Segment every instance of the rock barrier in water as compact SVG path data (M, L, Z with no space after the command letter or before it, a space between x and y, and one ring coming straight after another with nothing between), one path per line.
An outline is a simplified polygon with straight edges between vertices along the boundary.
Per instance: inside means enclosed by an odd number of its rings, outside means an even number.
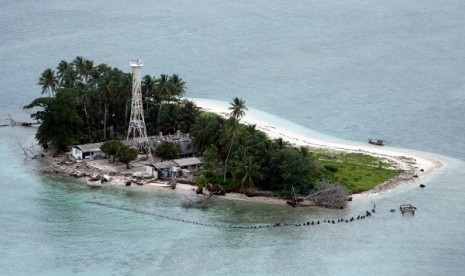
M234 225L220 224L210 223L199 221L190 220L159 214L148 212L149 211L140 210L123 206L118 206L100 202L90 201L85 202L87 203L97 205L109 208L114 209L137 213L156 217L180 222L209 227L223 228L228 229L261 229L273 227L287 227L292 226L296 227L311 226L320 225L320 220L313 221L306 221L304 222L291 224L287 223L277 222L273 224L265 224L243 225ZM374 208L373 210L364 212L364 216L359 214L356 218L352 217L348 218L340 218L336 220L332 219L326 219L322 221L325 223L334 225L340 223L344 223L344 224L353 222L356 220L362 220L372 216L374 212Z

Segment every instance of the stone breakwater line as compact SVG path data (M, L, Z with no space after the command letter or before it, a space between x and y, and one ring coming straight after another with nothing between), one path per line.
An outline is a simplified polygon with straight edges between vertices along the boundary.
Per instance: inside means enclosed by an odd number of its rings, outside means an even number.
M335 219L314 220L297 223L283 223L279 222L272 224L263 224L241 225L233 225L223 224L207 223L199 221L183 219L181 218L158 214L150 212L127 207L114 205L106 203L95 201L86 201L86 203L104 207L112 209L125 211L135 213L146 215L179 222L208 227L231 229L262 229L266 228L287 227L294 227L315 226L325 224L330 224L351 223L357 221L362 221L372 216L376 213L375 207L372 209L359 214L357 216Z

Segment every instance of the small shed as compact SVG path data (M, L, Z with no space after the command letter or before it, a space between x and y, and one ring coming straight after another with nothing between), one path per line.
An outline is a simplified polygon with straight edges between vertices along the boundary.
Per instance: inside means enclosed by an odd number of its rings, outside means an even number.
M176 165L182 169L186 169L192 172L194 172L198 170L202 163L202 162L199 158L195 157L187 157L189 158L174 159L173 162L177 164Z
M145 167L145 174L150 175L156 179L158 178L158 172L154 167L150 165L143 166Z
M167 179L171 178L172 170L172 168L177 166L177 164L172 161L161 161L163 162L159 162L155 163L152 165L155 169L159 178L166 179Z
M91 144L87 144L77 145L72 148L72 156L76 159L86 159L98 157L104 157L106 156L104 152L100 149L103 143L93 143Z

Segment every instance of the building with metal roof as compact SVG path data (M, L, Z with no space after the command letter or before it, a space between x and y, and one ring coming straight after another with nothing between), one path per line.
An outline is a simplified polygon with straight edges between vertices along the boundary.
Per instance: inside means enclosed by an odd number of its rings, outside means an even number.
M191 171L197 171L200 166L202 162L199 158L195 157L190 157L186 158L174 159L173 162L177 164L177 166L181 168L182 169L187 169Z

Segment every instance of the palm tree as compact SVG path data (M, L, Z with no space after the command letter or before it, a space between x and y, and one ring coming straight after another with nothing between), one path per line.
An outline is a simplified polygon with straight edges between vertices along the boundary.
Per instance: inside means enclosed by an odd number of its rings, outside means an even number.
M97 66L92 70L91 74L93 75L94 83L96 87L95 94L97 102L97 106L98 112L96 112L98 118L97 120L98 132L97 130L98 137L100 137L101 129L100 117L101 115L101 101L110 98L104 98L102 94L104 93L103 91L106 84L110 82L109 72L113 69L106 64L102 63ZM77 57L73 63L74 64L79 63L82 57ZM105 118L106 120L106 115Z
M190 132L191 126L193 125L200 113L200 109L194 102L186 100L182 100L182 119L183 127L182 131L186 133Z
M63 60L61 60L56 69L57 69L57 76L60 81L63 79L67 72L70 68L71 67L69 63L67 61Z
M172 89L172 85L169 81L169 76L161 73L160 78L155 79L154 91L158 102L168 101L171 98L172 94L171 95Z
M124 124L121 126L125 128L123 129L128 129L128 117L130 114L130 110L129 108L131 104L132 86L132 74L130 73L123 73L121 76L121 84L119 88L119 92L118 94L120 102L124 102L124 108L125 106L124 115Z
M159 130L160 118L160 114L162 107L164 101L169 101L172 96L173 86L169 79L168 75L162 74L161 73L160 78L156 79L155 84L154 91L155 89L155 94L157 97L160 105L157 118L157 122L158 132Z
M173 133L180 129L180 126L182 121L181 112L179 112L180 108L177 105L173 104L169 104L162 110L164 111L160 114L163 118L162 123L163 124L159 125L159 129L164 132Z
M240 119L245 115L245 111L248 110L246 106L245 105L245 101L237 97L232 100L234 101L229 104L231 105L229 108L231 111L230 115L236 118L236 119Z
M38 84L42 86L42 94L44 94L48 91L49 97L51 97L51 94L54 94L56 88L58 84L58 83L57 79L55 75L55 71L49 68L44 70L39 79L39 80Z
M229 128L227 131L230 138L230 144L227 155L225 161L224 173L224 177L223 181L226 182L226 178L227 168L229 158L232 148L234 140L239 128L239 123L241 118L245 115L245 111L243 111L248 109L245 105L245 101L236 97L231 103L231 107L229 107L229 110L232 110L230 114L232 116L231 119Z
M107 121L108 111L109 105L112 99L117 83L118 85L118 81L114 80L116 71L117 69L113 69L112 71L111 67L107 72L106 71L100 79L100 85L102 90L101 93L101 97L103 98L104 104L104 139L105 141L107 137L106 132L107 134Z
M284 141L282 137L280 137L274 140L273 141L274 147L277 149L284 149L288 147L289 146L290 146L289 142L285 141Z
M185 82L176 74L174 74L170 76L168 80L171 85L171 97L175 97L180 98L184 95L186 87L185 86Z
M233 173L234 179L238 182L241 192L245 193L254 190L254 185L253 178L256 178L258 173L259 168L253 161L246 153L246 149L242 147L239 151L238 157L234 163Z
M91 101L89 89L85 84L81 82L77 84L77 89L79 93L78 102L82 107L84 112L86 125L87 127L87 131L88 139L92 141L91 134L89 120L88 108L87 108Z
M190 129L190 133L193 138L193 144L195 148L202 152L210 145L214 146L219 137L219 134L223 126L224 119L217 114L209 113L202 113Z
M155 99L154 98L154 90L156 79L151 77L150 75L146 75L142 78L141 85L141 90L143 99L143 103L147 104L146 105L145 110L149 110L149 104L153 104Z
M77 56L73 61L72 63L75 67L77 72L79 73L80 77L85 77L87 74L87 69L86 60L85 58L81 56Z
M88 73L88 84L92 85L97 83L101 75L102 69L107 68L106 64L99 64L99 65L92 67ZM88 65L90 65L89 63Z
M57 68L57 76L60 87L69 88L73 88L77 85L78 79L78 72L77 72L73 63L68 63L67 61L63 60L58 64Z
M233 99L233 100L230 104L229 110L231 110L231 114L230 112L232 122L228 131L229 136L231 140L231 144L230 142L229 147L228 153L226 156L226 161L225 159L224 163L223 182L226 182L226 173L228 168L228 164L229 156L231 153L232 148L234 140L234 138L239 128L239 122L241 118L245 115L245 110L247 110L247 107L245 105L245 101L237 97Z
M94 64L92 60L85 60L84 69L84 74L86 82L90 82L89 81L92 76L92 74L94 66L93 66Z

